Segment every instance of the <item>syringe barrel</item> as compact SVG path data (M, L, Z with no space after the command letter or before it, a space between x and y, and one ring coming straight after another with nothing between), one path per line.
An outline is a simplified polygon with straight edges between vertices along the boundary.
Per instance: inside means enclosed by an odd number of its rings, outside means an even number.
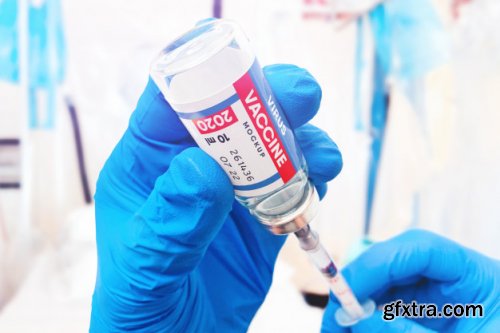
M214 20L198 26L181 36L166 47L154 61L151 70L151 76L199 147L209 154L224 170L234 186L236 198L251 210L253 214L273 232L279 234L293 232L302 228L310 222L316 213L319 200L313 185L308 180L306 163L288 121L266 79L247 38L236 23L225 20Z

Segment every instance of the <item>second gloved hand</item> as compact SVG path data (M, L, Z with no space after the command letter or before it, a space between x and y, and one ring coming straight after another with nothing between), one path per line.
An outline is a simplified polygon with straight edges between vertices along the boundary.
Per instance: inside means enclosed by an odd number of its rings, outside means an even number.
M412 230L390 240L374 245L343 270L345 277L360 300L371 298L380 306L399 300L403 303L410 304L414 301L421 305L425 303L434 303L440 312L445 304L477 304L483 306L483 316L474 318L461 317L453 318L414 318L394 317L394 305L390 315L384 317L383 311L377 311L370 317L349 328L338 327L333 315L339 306L333 299L329 303L323 319L323 333L344 332L396 333L403 332L458 332L462 333L477 332L498 332L500 327L500 262L459 245L452 241L427 231L419 230Z

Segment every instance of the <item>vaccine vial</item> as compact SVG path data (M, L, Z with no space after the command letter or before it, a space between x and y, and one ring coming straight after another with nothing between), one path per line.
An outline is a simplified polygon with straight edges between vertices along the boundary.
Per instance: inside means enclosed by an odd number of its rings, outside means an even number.
M166 99L200 148L210 155L222 167L233 184L237 200L249 209L252 214L275 234L285 234L298 231L307 225L316 215L319 199L314 187L309 180L305 160L286 117L272 92L247 38L238 25L230 20L211 20L185 33L163 49L151 65L151 76Z

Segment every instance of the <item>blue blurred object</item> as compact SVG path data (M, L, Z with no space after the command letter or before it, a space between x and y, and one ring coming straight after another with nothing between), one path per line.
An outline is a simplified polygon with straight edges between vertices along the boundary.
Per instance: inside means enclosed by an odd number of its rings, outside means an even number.
M362 77L362 73L365 67L365 64L363 60L365 37L364 31L365 21L365 17L361 17L357 19L356 26L356 39L355 62L355 74L354 81L355 79L354 94L354 114L355 128L357 131L361 131L366 127L363 123L362 110L361 85Z
M384 140L388 109L388 100L389 96L386 86L386 82L390 68L391 50L389 44L390 40L387 34L386 23L385 9L384 5L379 5L372 10L369 14L374 35L375 49L373 68L373 80L372 85L373 89L371 106L369 134L372 140L370 149L365 211L365 215L363 231L365 237L368 237L370 231L373 203L375 193L381 154Z
M382 60L376 52L375 56L373 82L373 94L372 96L370 134L372 140L370 150L367 189L367 195L365 211L364 236L368 236L370 229L374 196L375 196L376 185L379 171L380 161L385 135L388 113L389 95L386 89L386 80L387 74L384 70L383 58Z
M332 316L339 306L334 300L330 301L323 318L322 333L345 332L465 332L497 332L500 325L500 261L487 257L447 239L427 231L419 230L412 230L390 240L372 245L368 250L343 270L346 279L358 298L373 298L379 306L399 300L408 305L414 301L421 303L435 303L439 310L446 304L481 304L483 308L483 317L439 318L409 318L397 317L392 321L384 320L382 311L376 311L374 315L349 328L338 327Z
M59 0L46 0L38 6L30 5L28 14L29 22L29 26L28 30L29 34L29 80L32 87L49 87L53 82L60 83L64 80L66 54L61 13Z
M56 97L56 87L63 81L65 74L65 63L66 55L61 12L59 0L48 0L37 3L29 1L28 12L28 27L20 31L19 14L19 8L17 0L3 0L0 4L0 79L19 84L20 76L20 59L19 55L20 49L19 42L21 33L26 33L28 44L27 55L28 61L27 80L29 124L31 128L52 128L55 123ZM40 92L46 93L46 105L47 113L43 123L40 117L39 108L40 104L38 96Z
M55 124L56 102L56 90L57 84L61 83L64 77L65 67L65 46L59 0L47 0L38 6L30 5L28 13L29 23L28 31L29 33L28 41L29 45L28 76L29 120L31 128L44 128L48 129L53 128ZM38 111L39 105L37 94L39 90L45 90L47 94L46 117L43 122Z
M386 85L388 76L393 76L406 87L412 84L412 80L421 77L437 66L442 64L449 58L449 42L446 32L429 0L390 0L376 6L369 14L375 46L373 88L371 111L371 119L370 134L372 138L368 176L364 229L365 236L369 234L372 216L373 203L375 195L380 162L388 116L389 96ZM421 112L417 115L421 118L425 116ZM412 95L407 97L413 102Z
M17 0L4 0L0 2L0 80L2 80L17 83L19 82L19 72L18 29L18 7Z
M376 52L379 54L385 72L401 80L411 79L425 74L429 71L449 60L450 44L449 38L430 0L393 0L384 2L373 9L369 15L374 34Z
M165 100L151 79L131 118L129 127L109 158L100 174L95 195L98 260L98 270L93 298L90 332L245 332L256 311L264 300L270 286L276 257L286 238L273 235L252 217L247 209L235 202L233 188L225 173L215 161L198 148L175 113ZM308 163L311 179L323 196L328 182L341 170L342 159L336 146L324 132L307 123L318 110L321 89L307 71L291 65L278 65L265 68L264 72L275 95L285 112Z

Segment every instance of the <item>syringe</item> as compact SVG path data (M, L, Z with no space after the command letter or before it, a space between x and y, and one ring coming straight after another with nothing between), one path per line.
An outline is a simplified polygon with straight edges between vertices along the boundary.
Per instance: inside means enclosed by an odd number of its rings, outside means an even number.
M328 282L330 290L340 303L341 307L335 314L335 318L339 325L344 326L349 326L353 325L357 322L372 315L375 310L375 304L372 300L368 299L365 303L361 305L341 273L337 268L327 251L322 245L316 232L312 231L309 224L295 233L299 241L301 247L309 256L311 260L326 278Z

